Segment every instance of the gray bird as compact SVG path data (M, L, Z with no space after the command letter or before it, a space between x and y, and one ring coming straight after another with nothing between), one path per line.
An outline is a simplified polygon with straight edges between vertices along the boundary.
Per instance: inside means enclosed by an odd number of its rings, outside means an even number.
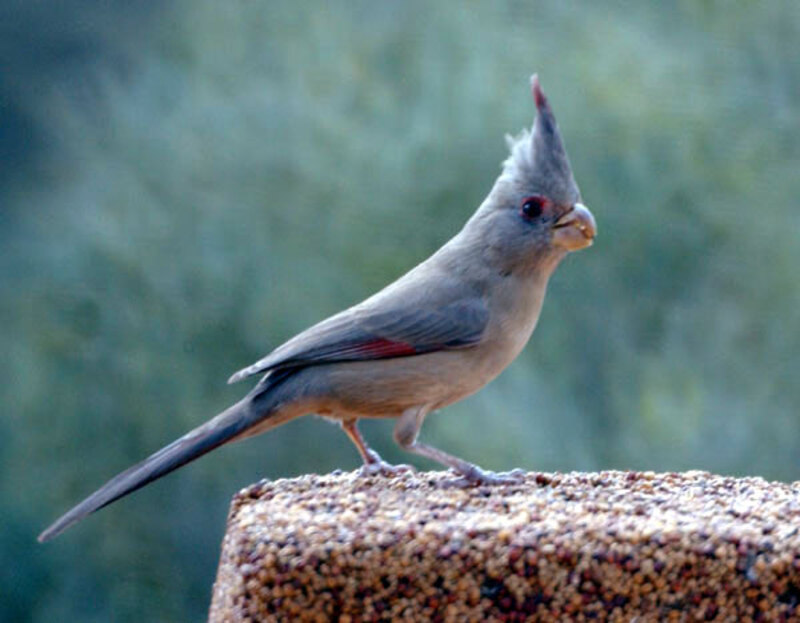
M299 416L314 413L339 423L360 452L366 472L393 473L397 468L387 464L366 444L357 427L359 418L395 418L394 439L402 448L452 468L468 483L506 482L510 477L496 474L416 440L425 416L475 392L494 378L515 359L529 339L537 323L550 275L567 253L590 246L597 231L591 212L583 205L553 113L535 75L530 83L537 112L532 129L509 141L510 153L489 195L459 233L432 256L370 298L307 329L255 363L232 375L230 383L261 373L262 379L240 402L117 476L57 520L38 537L41 542L52 539L78 520L225 443L262 433Z

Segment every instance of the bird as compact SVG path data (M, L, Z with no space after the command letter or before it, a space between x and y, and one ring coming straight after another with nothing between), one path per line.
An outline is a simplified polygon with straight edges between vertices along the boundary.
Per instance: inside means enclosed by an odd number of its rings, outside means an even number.
M387 464L365 441L357 426L361 418L394 418L393 440L405 450L451 468L465 485L508 483L515 475L493 473L417 439L424 419L430 413L471 395L500 374L520 354L536 327L550 276L566 254L591 246L598 230L594 217L583 203L552 108L535 73L529 81L536 110L532 127L507 140L509 153L489 194L459 232L430 257L369 298L306 329L261 359L230 376L229 384L260 374L261 378L242 400L117 476L59 518L38 536L40 542L48 541L88 515L226 443L258 435L303 415L314 414L338 423L359 451L365 473L391 475L407 467Z

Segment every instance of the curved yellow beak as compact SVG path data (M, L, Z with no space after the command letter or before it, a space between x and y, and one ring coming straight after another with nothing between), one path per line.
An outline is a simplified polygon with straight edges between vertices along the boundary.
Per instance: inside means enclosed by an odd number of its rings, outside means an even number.
M573 251L585 248L591 245L597 232L597 228L595 220L589 209L580 203L576 203L572 208L555 222L553 226L553 243L569 251Z

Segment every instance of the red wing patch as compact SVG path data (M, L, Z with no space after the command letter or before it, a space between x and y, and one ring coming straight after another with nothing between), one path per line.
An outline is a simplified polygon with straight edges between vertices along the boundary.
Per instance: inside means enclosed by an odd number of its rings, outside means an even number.
M385 358L411 355L417 352L415 348L409 344L402 342L393 341L382 338L378 338L355 345L344 350L349 353L364 355L369 358Z

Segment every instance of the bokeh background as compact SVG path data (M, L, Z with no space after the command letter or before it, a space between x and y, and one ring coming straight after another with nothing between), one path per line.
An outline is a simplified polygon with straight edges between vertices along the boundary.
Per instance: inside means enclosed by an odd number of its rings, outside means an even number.
M600 235L594 247L568 258L554 276L538 329L520 359L484 392L427 419L423 438L489 468L702 470L785 480L800 480L800 11L796 2L373 2L274 1L44 2L6 0L0 8L0 393L0 619L7 621L195 621L206 615L229 498L254 480L357 467L357 454L340 430L308 417L263 437L224 448L107 509L44 547L34 537L54 517L110 477L211 416L242 395L244 386L226 387L226 378L304 327L363 298L423 259L456 232L487 193L506 155L503 134L517 132L533 118L527 76L537 71L556 111L585 200L597 217ZM364 425L367 438L391 461L409 460L392 445L390 422Z

